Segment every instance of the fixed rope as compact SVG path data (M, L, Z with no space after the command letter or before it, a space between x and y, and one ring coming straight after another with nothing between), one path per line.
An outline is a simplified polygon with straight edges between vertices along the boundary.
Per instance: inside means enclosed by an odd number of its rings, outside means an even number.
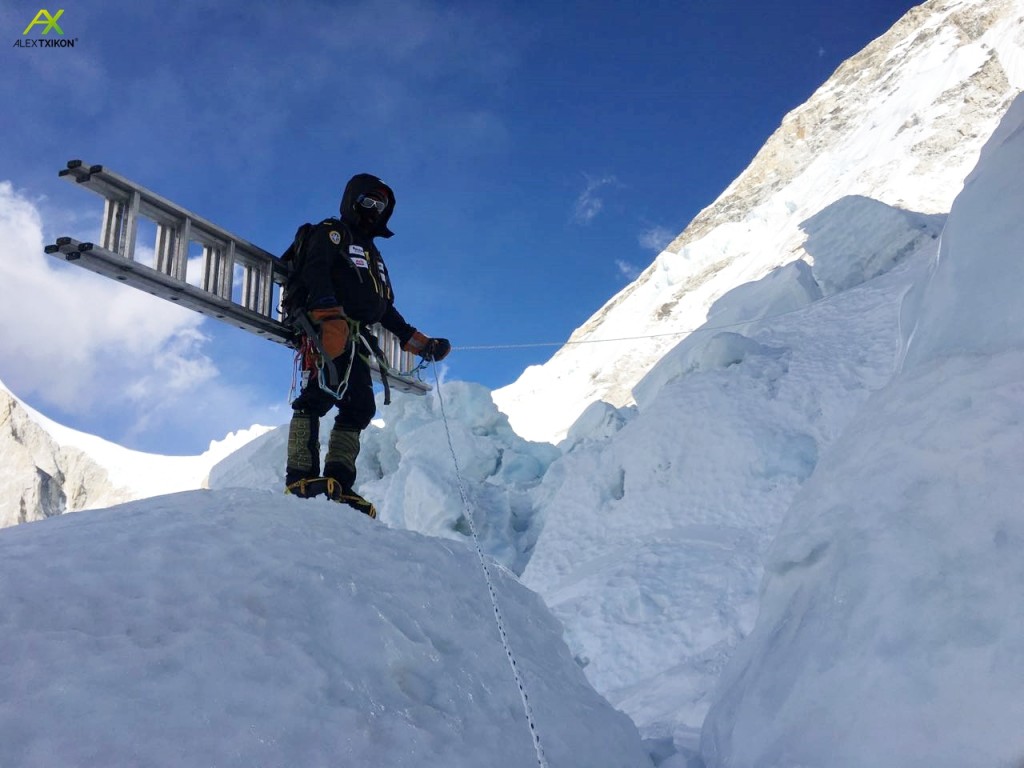
M465 488L446 413L436 360L433 364L433 370L440 409L449 447L454 465L459 492L463 503L466 517L487 587L500 637L520 695L540 768L549 768L524 683L514 654L511 648L488 565L480 543L471 506Z
M734 329L772 320L801 312L819 304L827 303L841 294L837 293L818 299L803 306L777 313L747 320L710 326L701 326L696 328L660 333L600 339L587 339L550 342L520 343L485 345L452 346L453 351L475 351L521 349L556 347L645 340L689 335L693 333Z

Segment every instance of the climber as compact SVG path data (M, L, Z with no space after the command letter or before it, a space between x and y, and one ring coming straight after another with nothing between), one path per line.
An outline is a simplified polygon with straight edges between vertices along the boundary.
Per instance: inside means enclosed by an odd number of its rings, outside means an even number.
M381 180L370 174L357 174L348 182L340 203L340 218L330 218L300 231L285 258L293 263L292 289L287 289L290 313L304 313L314 334L319 360L315 370L311 370L292 406L293 412L289 427L285 482L287 492L304 498L322 494L376 518L376 507L354 491L361 432L369 425L376 409L368 356L380 348L368 328L378 322L400 340L402 349L418 355L427 361L441 361L452 349L448 339L428 337L406 322L394 306L394 295L388 271L373 239L393 236L387 225L395 207L394 191ZM338 409L320 474L319 420L336 405Z

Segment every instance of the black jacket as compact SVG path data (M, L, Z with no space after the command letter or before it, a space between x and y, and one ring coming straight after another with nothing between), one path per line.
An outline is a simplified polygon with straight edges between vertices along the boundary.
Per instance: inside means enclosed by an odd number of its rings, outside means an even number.
M341 306L346 315L365 324L380 323L404 344L416 331L394 307L394 294L387 268L373 240L377 237L390 237L393 233L386 227L395 205L393 192L382 181L368 174L354 176L347 186L341 202L341 219L331 218L323 220L309 236L303 278L309 293L309 308ZM359 217L355 202L360 194L375 190L385 192L389 202L385 210L370 227Z

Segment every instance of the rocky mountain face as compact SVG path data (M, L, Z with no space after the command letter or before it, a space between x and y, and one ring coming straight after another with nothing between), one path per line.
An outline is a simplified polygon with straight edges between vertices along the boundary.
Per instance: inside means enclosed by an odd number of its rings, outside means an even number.
M1017 90L1012 88L998 50L980 39L996 25L1024 12L1020 0L971 1L930 2L911 10L887 32L843 64L805 104L788 114L749 166L715 202L699 214L666 250L677 253L721 225L739 221L807 171L820 156L837 150L856 130L879 120L878 107L905 89L908 74L919 74L922 57L931 58L932 49L943 57L964 56L978 60L978 67L934 93L927 103L919 103L899 125L891 123L884 128L895 138L912 135L907 158L914 165L912 175L926 175L942 165L962 166L976 161L980 145L991 135L992 121L1004 113ZM944 186L930 189L931 195L914 194L910 200L897 193L885 202L927 213L948 212L951 190ZM872 189L885 193L894 168L869 162L857 169L860 182ZM1024 31L1018 24L1016 44L1024 45Z
M90 507L107 506L132 499L129 490L113 486L106 470L79 449L60 445L40 426L34 421L18 400L5 390L0 388L0 481L0 527L15 525Z
M800 259L813 265L813 256L804 249L807 233L804 223L843 197L859 196L922 215L946 213L984 144L1024 82L1024 0L932 0L910 11L890 30L846 62L804 104L788 114L745 171L673 241L639 277L591 317L546 365L530 367L517 382L494 393L495 400L519 433L528 439L559 441L587 405L600 399L620 407L634 402L632 388L668 350L706 322L711 304L735 286L762 278L776 268ZM629 343L591 344L587 342L627 337L649 337Z

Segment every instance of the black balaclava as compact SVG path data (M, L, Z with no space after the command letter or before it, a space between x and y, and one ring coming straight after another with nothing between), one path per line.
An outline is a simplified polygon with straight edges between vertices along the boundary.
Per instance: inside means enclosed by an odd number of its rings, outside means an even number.
M361 230L370 236L388 238L394 234L387 226L395 206L395 198L393 190L379 178L371 174L364 173L353 176L347 184L341 200L340 209L341 218L357 229ZM378 197L384 199L387 207L379 214L371 209L369 213L358 205L357 201L361 195L374 193Z

